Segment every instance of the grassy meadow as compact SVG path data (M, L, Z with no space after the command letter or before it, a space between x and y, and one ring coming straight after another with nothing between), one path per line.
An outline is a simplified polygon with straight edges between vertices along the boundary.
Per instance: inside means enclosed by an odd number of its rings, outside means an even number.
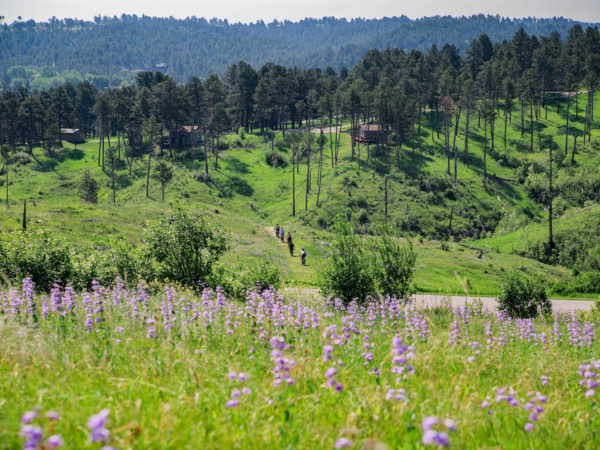
M471 303L466 309L444 306L430 310L419 310L395 300L346 307L331 299L319 303L306 298L289 298L271 291L250 295L244 303L230 300L218 293L179 291L166 287L164 292L149 296L142 287L132 289L95 287L89 295L57 290L42 298L33 294L28 285L2 294L0 332L0 448L17 449L26 441L17 434L41 426L44 440L58 433L67 448L94 449L106 445L117 449L272 448L422 448L431 441L459 448L595 448L598 416L595 388L600 374L595 324L574 313L533 320L514 320ZM44 415L53 410L61 420L50 420ZM87 420L104 410L104 420Z

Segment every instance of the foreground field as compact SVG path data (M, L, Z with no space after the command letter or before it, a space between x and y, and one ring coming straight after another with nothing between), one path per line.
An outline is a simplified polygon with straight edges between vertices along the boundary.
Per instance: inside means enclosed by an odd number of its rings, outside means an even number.
M152 297L141 287L128 291L121 285L108 291L96 285L93 292L80 294L56 288L49 297L36 297L26 279L23 290L3 293L0 350L0 447L14 449L24 444L43 443L48 436L60 435L67 448L100 448L103 442L118 449L178 448L415 448L431 443L463 448L594 448L598 419L595 391L600 370L594 324L573 312L540 320L514 320L474 304L465 309L446 307L421 311L396 300L345 307L333 298L323 302L302 298L287 298L272 291L249 295L245 303L232 302L219 293L178 292L168 287Z

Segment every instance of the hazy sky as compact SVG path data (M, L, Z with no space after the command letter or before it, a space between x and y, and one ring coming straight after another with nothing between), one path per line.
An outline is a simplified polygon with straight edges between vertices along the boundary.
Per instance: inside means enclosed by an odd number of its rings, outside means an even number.
M305 17L317 17L330 16L352 18L358 17L376 18L405 15L411 18L438 15L448 15L457 16L481 13L511 17L546 17L561 16L585 22L600 22L600 0L410 0L206 0L47 0L0 0L0 15L6 16L6 22L11 23L19 16L26 20L46 21L49 17L65 18L65 17L91 20L95 15L119 16L124 13L129 14L183 18L190 16L227 19L231 22L253 22L259 19L269 22L275 19L281 20L285 19L297 21Z

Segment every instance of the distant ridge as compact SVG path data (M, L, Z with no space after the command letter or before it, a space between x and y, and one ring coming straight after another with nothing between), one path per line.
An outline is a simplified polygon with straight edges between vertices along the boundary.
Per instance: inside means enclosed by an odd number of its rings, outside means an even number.
M466 17L435 16L412 20L405 16L377 19L338 19L331 17L267 23L260 21L248 24L230 23L225 20L195 18L177 19L130 15L123 15L119 18L97 17L92 21L66 19L37 23L33 20L0 26L0 82L4 88L14 84L15 78L29 76L25 68L9 69L16 66L51 67L55 72L76 71L83 77L89 74L131 79L136 70L162 70L180 81L187 81L192 75L207 76L211 73L224 74L230 65L243 60L257 68L268 62L304 68L333 68L350 67L357 63L367 50L374 48L382 49L388 46L425 51L434 44L440 48L446 43L454 45L462 51L467 48L469 41L486 32L494 43L512 37L521 26L529 34L542 36L557 30L564 39L569 28L578 23L585 27L591 25L563 18L541 19L533 18L509 19L498 16L477 15Z

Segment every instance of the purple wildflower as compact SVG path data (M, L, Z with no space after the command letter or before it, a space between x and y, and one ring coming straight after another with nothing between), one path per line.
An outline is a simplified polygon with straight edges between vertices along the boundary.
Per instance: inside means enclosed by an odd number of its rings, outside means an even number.
M431 417L425 417L422 421L422 428L424 431L431 430L435 424L436 425L439 421L438 418L433 416L429 416Z
M34 420L38 417L38 415L37 411L28 411L24 413L21 418L21 421L23 424L27 424Z
M51 420L60 420L60 416L58 412L54 411L48 411L47 413L46 411L45 417Z
M335 449L348 448L352 446L353 444L353 442L347 438L339 438L336 442L334 447Z
M64 442L60 435L51 435L46 441L46 447L50 449L55 449L64 445Z

